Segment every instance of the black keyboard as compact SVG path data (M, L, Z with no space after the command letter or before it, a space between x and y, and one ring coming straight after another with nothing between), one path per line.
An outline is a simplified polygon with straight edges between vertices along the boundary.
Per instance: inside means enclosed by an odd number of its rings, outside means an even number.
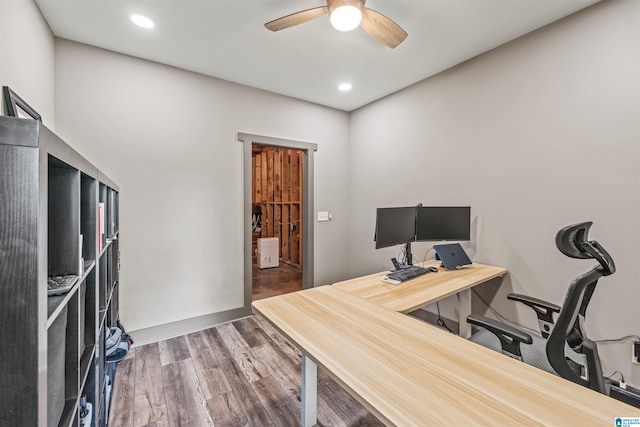
M430 271L425 268L413 265L412 266L391 272L387 276L389 279L396 280L403 282L425 274Z

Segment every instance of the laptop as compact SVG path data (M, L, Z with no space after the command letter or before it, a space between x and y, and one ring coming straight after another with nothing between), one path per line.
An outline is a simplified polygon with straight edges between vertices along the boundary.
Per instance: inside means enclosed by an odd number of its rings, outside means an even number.
M452 244L434 245L433 247L440 258L444 267L449 270L462 266L473 264L462 247L459 243Z

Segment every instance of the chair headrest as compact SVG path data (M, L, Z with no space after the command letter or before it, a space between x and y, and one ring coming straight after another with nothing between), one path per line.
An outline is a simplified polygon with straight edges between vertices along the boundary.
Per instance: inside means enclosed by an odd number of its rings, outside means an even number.
M586 259L593 258L597 260L604 270L603 275L609 275L615 273L615 265L612 258L604 248L596 241L589 241L588 236L589 230L593 222L588 221L579 223L562 228L556 235L556 246L562 253L571 258Z

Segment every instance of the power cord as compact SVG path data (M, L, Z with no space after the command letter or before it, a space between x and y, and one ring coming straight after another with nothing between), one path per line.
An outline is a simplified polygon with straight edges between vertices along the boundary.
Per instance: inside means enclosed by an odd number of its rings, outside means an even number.
M517 322L514 322L502 315L489 305L475 289L471 288L472 292L480 299L485 306L501 320L505 322L508 322L514 324Z
M430 248L426 251L424 256L423 259L422 263L424 264L426 262L427 258L428 255L431 250L434 250L432 246L431 248Z
M451 333L455 335L457 335L455 332L448 327L442 318L440 313L439 302L436 302L436 303L438 318L436 322L437 324L438 325L445 328Z
M401 245L400 254L399 252L398 258L400 259L400 263L404 265L405 263L406 265L407 261L406 247L405 245Z
M611 374L606 376L606 377L611 378L613 378L614 375L619 374L621 379L620 380L620 381L625 382L623 374L619 371L616 371Z
M626 389L627 387L623 374L619 371L615 371L610 375L606 376L606 378L613 379L613 376L616 374L620 374L620 379L618 382L618 387L620 387L622 389Z
M629 341L640 341L640 336L636 335L629 335L624 337L613 339L609 339L599 340L593 341L600 344L604 344L620 342Z

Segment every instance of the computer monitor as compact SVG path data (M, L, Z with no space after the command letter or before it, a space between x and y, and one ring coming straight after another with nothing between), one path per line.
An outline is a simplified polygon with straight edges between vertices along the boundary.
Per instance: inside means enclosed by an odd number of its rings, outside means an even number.
M376 249L409 243L415 241L416 211L416 207L392 207L388 208L378 208L376 212L376 228L375 237Z
M470 240L470 207L431 207L423 206L417 207L416 222L416 241L466 241Z

